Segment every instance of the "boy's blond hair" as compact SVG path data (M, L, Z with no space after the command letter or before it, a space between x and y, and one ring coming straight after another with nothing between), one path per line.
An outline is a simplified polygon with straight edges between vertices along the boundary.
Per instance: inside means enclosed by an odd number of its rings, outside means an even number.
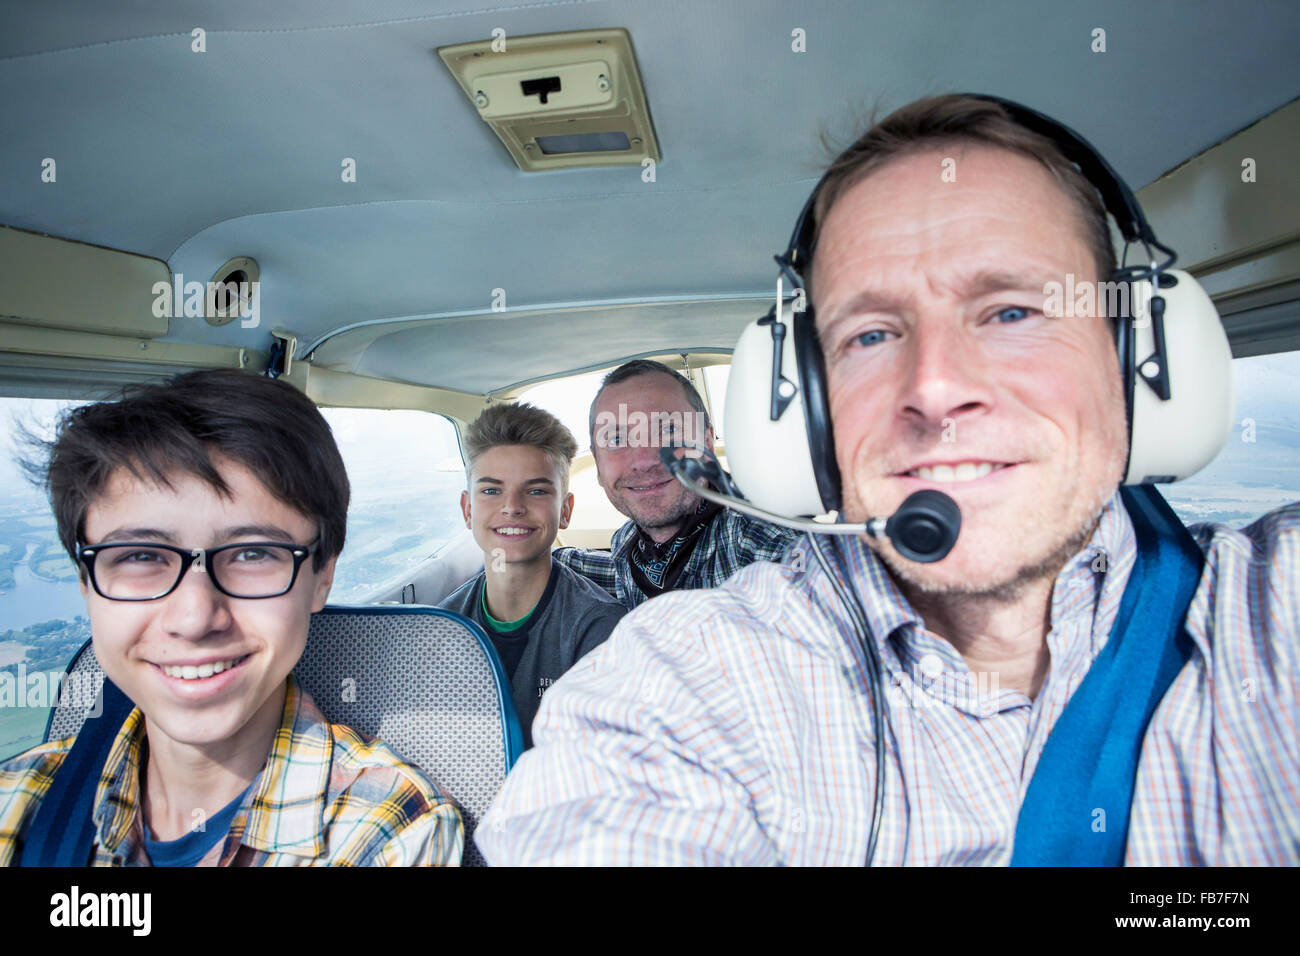
M561 478L561 494L567 494L570 464L577 452L577 443L570 430L551 414L529 403L502 403L490 405L469 425L466 435L466 468L467 484L471 483L474 463L481 454L492 448L505 445L522 445L541 449L559 471Z

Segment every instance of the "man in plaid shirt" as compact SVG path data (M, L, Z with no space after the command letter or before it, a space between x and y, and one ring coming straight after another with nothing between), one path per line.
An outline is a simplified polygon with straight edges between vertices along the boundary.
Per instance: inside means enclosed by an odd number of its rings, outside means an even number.
M631 519L613 534L610 551L564 548L554 551L555 560L594 581L630 609L661 593L718 586L740 569L756 561L778 561L797 538L797 533L703 501L670 476L657 455L661 447L678 444L699 445L713 451L713 433L705 406L690 381L660 362L634 359L607 374L591 406L589 429L599 482L616 509Z
M63 545L79 566L97 660L109 680L135 705L120 727L104 764L75 785L94 788L86 865L249 866L458 864L464 835L458 810L431 779L382 744L341 725L330 724L291 674L306 644L310 615L324 606L344 540L350 484L326 421L308 398L286 383L235 371L207 371L135 389L120 401L88 405L67 412L43 469ZM41 745L0 766L0 865L19 864L34 819L76 741L72 738ZM78 828L82 820L60 819L57 825Z
M783 564L757 562L715 589L674 593L629 613L612 636L549 691L533 728L536 746L518 762L475 833L492 865L569 864L1005 865L1017 859L1137 865L1295 865L1300 863L1300 702L1295 661L1300 639L1300 502L1279 507L1240 530L1209 523L1186 530L1202 559L1183 620L1183 648L1139 737L1112 738L1105 722L1162 681L1131 679L1146 661L1106 653L1147 636L1116 624L1137 568L1141 533L1118 491L1129 458L1126 403L1110 317L1101 309L1067 318L1048 302L1047 282L1070 274L1090 283L1113 274L1116 262L1101 198L1056 145L985 99L952 94L909 103L868 131L836 162L817 195L811 288L847 521L891 513L917 489L940 488L961 507L960 538L943 561L918 564L883 540L841 536L818 561L810 541L797 544ZM1089 683L1108 682L1102 706L1083 714L1090 736L1107 744L1106 757L1037 778L1074 701L1098 701ZM1035 784L1070 776L1076 792L1050 804L1037 827L1019 826ZM1125 779L1126 788L1091 789L1091 776ZM939 175L952 156L962 171L950 182Z

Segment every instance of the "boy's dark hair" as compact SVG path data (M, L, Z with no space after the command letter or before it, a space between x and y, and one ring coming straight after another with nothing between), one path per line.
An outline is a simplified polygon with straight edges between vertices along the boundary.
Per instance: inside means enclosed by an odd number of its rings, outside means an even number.
M589 434L594 445L594 433L597 403L605 388L642 375L653 373L664 374L674 379L680 384L693 411L703 417L704 431L711 427L709 417L702 398L688 378L666 365L657 361L645 359L633 359L610 371L602 380L597 392L592 401L589 412Z
M171 487L169 476L179 473L196 475L226 497L232 494L211 460L216 452L248 468L275 497L316 521L319 544L312 557L315 570L343 550L350 489L345 467L327 422L309 398L285 382L235 370L206 370L181 374L162 384L127 386L119 399L71 408L61 415L53 442L40 442L45 460L28 462L27 470L43 484L49 496L62 545L75 560L76 546L83 539L87 507L104 491L111 475L119 469L165 487Z

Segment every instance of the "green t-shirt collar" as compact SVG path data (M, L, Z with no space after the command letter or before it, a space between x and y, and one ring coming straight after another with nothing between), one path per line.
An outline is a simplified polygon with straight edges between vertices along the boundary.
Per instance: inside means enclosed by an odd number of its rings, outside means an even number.
M514 621L506 622L500 621L493 617L488 610L486 602L486 580L481 590L481 599L482 613L489 624L496 630L500 632L511 632L519 629L525 625L536 609L536 605L524 615Z

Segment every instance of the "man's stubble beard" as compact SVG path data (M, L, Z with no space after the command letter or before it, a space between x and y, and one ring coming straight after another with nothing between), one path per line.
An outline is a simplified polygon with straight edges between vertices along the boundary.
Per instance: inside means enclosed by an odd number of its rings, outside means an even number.
M892 551L869 543L894 577L905 589L929 596L942 596L974 598L1001 604L1011 604L1018 600L1028 586L1045 579L1054 579L1069 560L1082 549L1095 531L1105 506L1113 495L1107 493L1088 517L1056 548L1040 559L1026 562L1004 579L990 584L977 585L936 581L923 574L917 574L918 565L903 558Z
M650 517L647 522L632 515L633 519L639 527L647 531L679 526L695 513L701 499L694 495L687 495L677 508L671 510L658 517Z
M892 551L868 541L900 585L928 596L947 596L982 599L997 603L1014 603L1030 585L1045 580L1053 580L1067 563L1085 546L1097 528L1102 513L1118 489L1125 457L1094 490L1086 506L1068 511L1079 516L1072 522L1073 528L1059 544L1038 557L1027 560L1001 580L985 584L948 583L934 580L922 572L923 566L906 560ZM1026 526L1041 526L1049 521L1045 515L1026 514L1022 519Z

